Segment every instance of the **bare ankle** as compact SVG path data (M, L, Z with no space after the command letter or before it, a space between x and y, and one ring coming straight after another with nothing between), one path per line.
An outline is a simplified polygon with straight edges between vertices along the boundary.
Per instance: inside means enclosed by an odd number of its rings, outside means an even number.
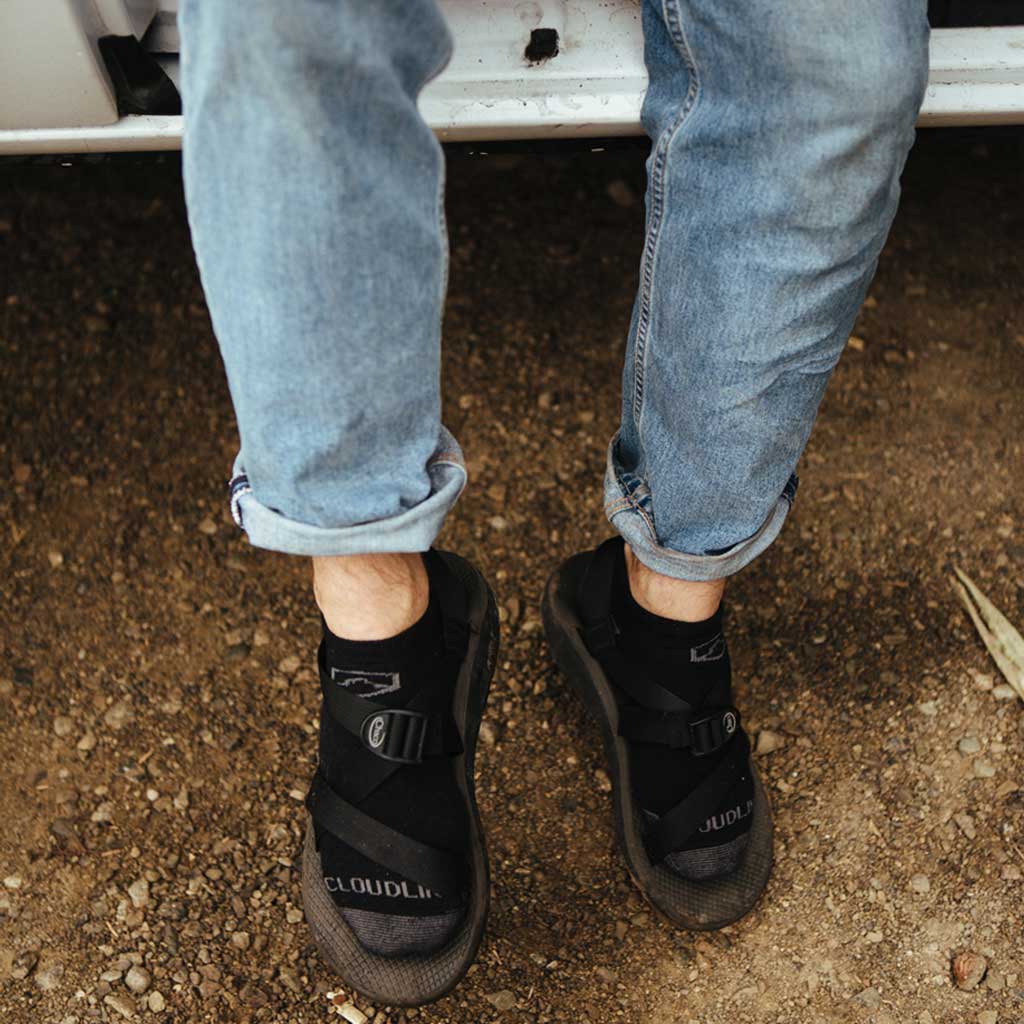
M426 611L429 600L429 585L422 557L419 553L388 553L344 556L313 557L313 583L315 599L331 633L352 640L383 640L397 635L417 622Z
M640 562L630 547L625 545L625 556L630 590L635 601L646 610L662 617L679 621L694 622L702 621L713 615L720 606L725 584L724 580L700 582L680 580L660 574Z

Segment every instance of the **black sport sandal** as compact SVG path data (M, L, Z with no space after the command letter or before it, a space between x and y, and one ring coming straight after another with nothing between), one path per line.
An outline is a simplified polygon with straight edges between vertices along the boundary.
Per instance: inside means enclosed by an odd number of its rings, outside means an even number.
M616 644L617 628L610 612L616 560L622 558L622 540L616 536L595 549L569 558L547 582L542 608L545 630L554 658L601 727L612 782L616 832L632 878L651 903L677 925L696 930L719 929L751 911L768 882L773 860L773 826L767 795L750 757L750 745L735 707L694 706L633 670ZM750 831L733 873L701 880L683 877L669 866L673 853L680 850L743 780L745 772L754 780ZM634 741L689 749L694 756L716 759L715 768L681 802L653 821L641 809L630 781L629 742Z
M488 584L469 562L451 553L432 551L425 554L433 592L440 604L446 646L459 663L450 712L421 711L416 698L403 708L385 708L334 684L320 665L324 702L322 712L361 741L362 746L380 760L358 774L356 784L343 795L330 786L321 768L315 775L306 802L308 813L302 864L303 901L307 922L323 958L347 985L374 1001L397 1006L412 1006L433 1002L451 990L466 973L480 946L489 905L489 874L484 838L475 796L474 764L478 732L497 655L499 630L495 603ZM346 919L347 911L335 902L326 884L316 837L328 831L392 877L399 876L412 892L452 893L464 878L464 914L460 926L441 948L425 954L388 955L367 948ZM468 866L450 853L404 835L367 814L358 805L395 772L413 772L427 758L448 758L466 810L469 833L466 847ZM365 916L359 930L366 936ZM386 929L386 915L377 915Z

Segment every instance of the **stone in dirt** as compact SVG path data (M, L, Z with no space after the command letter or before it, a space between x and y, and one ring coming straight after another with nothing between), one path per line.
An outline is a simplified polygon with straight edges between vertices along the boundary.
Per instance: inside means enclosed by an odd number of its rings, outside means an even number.
M502 990L497 992L489 994L484 997L498 1010L503 1012L514 1008L516 1004L515 994L509 990Z
M954 982L959 989L969 991L978 987L987 972L988 962L985 957L975 951L964 951L953 957L951 968Z
M151 976L145 968L135 965L130 968L125 976L124 981L127 987L136 994L141 994L147 991L151 983Z

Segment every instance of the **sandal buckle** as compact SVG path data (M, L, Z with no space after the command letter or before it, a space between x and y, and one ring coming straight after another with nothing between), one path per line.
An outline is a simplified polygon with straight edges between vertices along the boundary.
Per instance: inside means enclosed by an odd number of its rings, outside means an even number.
M718 751L730 741L739 729L739 714L734 708L726 708L700 719L692 720L689 725L690 735L690 749L695 757L707 756Z
M363 721L360 730L360 739L366 749L385 760L403 764L417 764L422 762L429 717L425 714L405 709L383 709L369 713Z

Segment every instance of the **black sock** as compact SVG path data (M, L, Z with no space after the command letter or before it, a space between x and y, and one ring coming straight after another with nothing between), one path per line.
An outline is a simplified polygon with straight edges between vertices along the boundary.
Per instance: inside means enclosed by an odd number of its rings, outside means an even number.
M731 705L731 664L723 630L722 609L702 622L690 623L663 618L642 608L631 595L624 558L616 566L612 613L620 630L617 644L638 672L695 706L721 707ZM681 875L694 878L716 877L734 871L746 842L753 804L753 783L749 777L735 786L712 816L679 850L669 855L664 863ZM697 758L688 749L678 750L662 745L630 742L630 767L635 797L649 819L654 821L681 801L715 769L721 759L714 756Z
M449 758L428 758L418 764L403 766L364 798L360 789L380 766L380 759L332 719L325 706L321 711L319 756L321 768L332 788L366 813L403 834L434 847L463 855L466 869L456 892L435 893L374 863L330 833L318 831L322 869L328 890L364 946L384 955L425 953L444 945L464 916L468 878L468 820ZM450 659L444 659L442 620L437 601L432 597L424 617L404 632L386 641L352 641L337 637L324 624L320 663L332 683L384 707L403 707L417 694L421 711L450 709L455 678Z

